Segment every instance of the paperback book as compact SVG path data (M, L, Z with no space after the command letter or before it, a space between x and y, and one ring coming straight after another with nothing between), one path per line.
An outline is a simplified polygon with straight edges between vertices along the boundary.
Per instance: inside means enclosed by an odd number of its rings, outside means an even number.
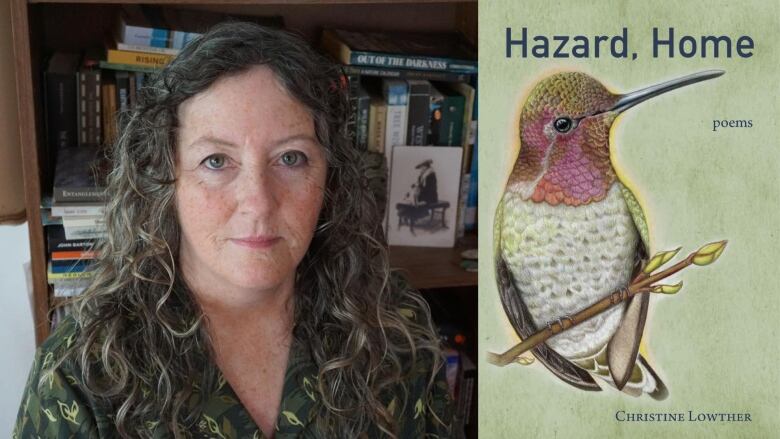
M777 133L780 51L777 42L780 8L777 2L678 1L642 2L572 0L562 7L540 0L521 2L499 0L480 10L479 237L479 434L488 437L768 438L779 432L780 351L776 346L780 300L774 275L780 222L780 144Z

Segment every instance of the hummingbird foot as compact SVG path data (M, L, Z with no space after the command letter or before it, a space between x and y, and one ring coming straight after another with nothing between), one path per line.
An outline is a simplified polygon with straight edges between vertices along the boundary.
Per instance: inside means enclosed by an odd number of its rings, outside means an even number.
M562 317L552 321L548 321L546 325L547 329L554 335L561 332L565 329L563 321L567 319L569 323L569 327L574 326L575 322L571 316L567 314ZM557 322L559 325L560 330L556 331L553 328L553 324Z

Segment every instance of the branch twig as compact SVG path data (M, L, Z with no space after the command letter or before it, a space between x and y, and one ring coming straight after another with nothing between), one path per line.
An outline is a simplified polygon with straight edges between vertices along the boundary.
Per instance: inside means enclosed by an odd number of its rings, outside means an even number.
M725 240L705 245L697 251L689 255L683 260L663 271L653 274L647 272L658 268L671 258L677 251L659 253L653 258L628 287L611 293L610 295L571 316L565 317L528 337L502 354L487 352L487 362L500 366L506 366L524 353L534 348L548 339L569 329L617 305L627 301L636 294L645 293L653 293L674 294L682 287L681 283L673 286L653 284L674 274L693 264L700 265L709 265L718 258L727 244Z

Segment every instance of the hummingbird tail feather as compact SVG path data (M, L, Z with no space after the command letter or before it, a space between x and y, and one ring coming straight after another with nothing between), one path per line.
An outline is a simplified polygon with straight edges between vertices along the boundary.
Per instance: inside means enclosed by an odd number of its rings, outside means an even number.
M645 394L656 400L662 400L668 397L668 390L664 383L642 355L637 356L637 360L634 364L629 378L622 388L619 388L612 376L607 365L605 363L605 350L602 350L597 356L590 359L574 361L576 364L603 380L616 389L635 397Z
M639 359L638 364L643 368L643 372L647 372L648 375L652 377L655 384L655 388L651 391L647 392L649 396L656 400L663 400L667 398L669 393L667 388L664 383L642 355L640 355L638 359Z

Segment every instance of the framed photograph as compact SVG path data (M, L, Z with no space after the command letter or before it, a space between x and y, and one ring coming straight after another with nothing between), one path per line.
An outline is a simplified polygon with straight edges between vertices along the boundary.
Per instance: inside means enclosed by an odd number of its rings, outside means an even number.
M388 211L388 241L390 245L429 247L454 247L462 152L461 147L410 146L394 146L392 153L390 192Z

